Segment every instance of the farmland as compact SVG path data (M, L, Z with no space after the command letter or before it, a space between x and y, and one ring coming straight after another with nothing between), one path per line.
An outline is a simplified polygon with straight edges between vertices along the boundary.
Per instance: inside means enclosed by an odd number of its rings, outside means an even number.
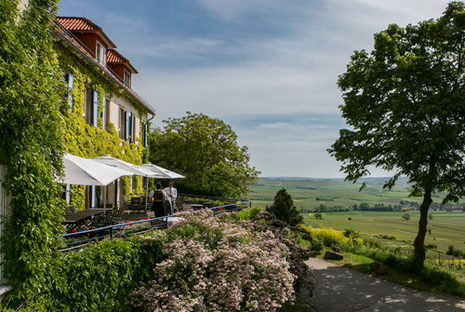
M359 232L366 238L370 237L396 245L411 245L417 232L419 213L406 205L403 209L412 209L408 211L411 217L408 221L400 217L406 212L399 212L351 211L322 213L322 219L313 218L309 213L321 205L349 207L366 203L371 205L380 204L387 204L398 205L402 201L421 203L421 198L408 198L408 186L405 180L403 181L391 191L381 190L384 179L366 179L367 187L359 193L360 184L351 184L338 179L313 180L267 179L260 179L257 185L251 188L249 196L254 205L264 207L271 204L274 196L280 188L285 187L293 197L296 206L304 215L306 224L315 227L331 227L335 229L342 230L349 228ZM465 251L465 212L432 211L428 227L431 231L426 234L425 244L436 244L439 250L446 251L449 245L453 245L458 249ZM436 195L433 200L437 203L441 201L442 196ZM389 237L389 239L383 239L382 236Z
M284 179L260 178L256 186L252 186L248 195L255 205L262 207L271 204L276 193L282 187L286 188L291 195L298 210L302 212L310 212L322 205L330 206L350 207L364 203L372 205L378 204L391 205L396 205L403 201L421 203L421 198L417 197L408 197L409 189L406 179L401 179L398 184L391 190L382 190L382 186L386 179L382 178L368 178L361 181L366 183L366 187L360 192L361 183L354 184L345 182L341 179ZM433 195L433 201L439 203L442 199L442 195Z

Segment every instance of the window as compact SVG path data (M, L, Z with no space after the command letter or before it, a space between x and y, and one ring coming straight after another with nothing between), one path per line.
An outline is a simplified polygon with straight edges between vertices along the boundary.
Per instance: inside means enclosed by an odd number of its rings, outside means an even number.
M120 108L119 111L119 135L120 139L125 139L125 112L123 108Z
M98 42L96 44L96 58L99 63L103 65L105 65L106 59L106 50L103 45Z
M124 70L124 84L128 87L130 88L131 87L130 85L131 79L131 75L128 71Z

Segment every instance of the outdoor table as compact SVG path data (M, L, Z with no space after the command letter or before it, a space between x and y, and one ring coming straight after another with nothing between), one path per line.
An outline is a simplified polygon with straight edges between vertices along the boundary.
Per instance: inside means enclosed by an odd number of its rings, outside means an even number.
M191 209L192 209L196 211L197 210L199 210L203 208L203 205L201 204L192 204L190 205Z
M94 216L97 216L109 211L113 210L113 208L94 208L92 209L88 209L65 215L63 223L67 226L68 230L78 229L79 228L88 228L91 226Z

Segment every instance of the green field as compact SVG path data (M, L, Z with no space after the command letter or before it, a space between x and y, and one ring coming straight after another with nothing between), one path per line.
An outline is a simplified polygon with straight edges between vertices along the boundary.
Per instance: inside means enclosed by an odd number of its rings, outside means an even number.
M412 244L416 236L418 228L419 212L409 212L411 218L407 221L402 219L401 216L404 212L357 212L345 212L323 213L323 219L305 218L305 224L315 227L331 227L338 230L343 230L349 228L360 232L365 238L370 237L376 237L384 235L394 236L396 240L379 239L395 245ZM433 244L437 245L439 250L446 251L449 245L453 245L458 249L465 251L465 213L431 212L433 217L428 223L428 229L431 229L431 234L427 233L425 240L425 244ZM351 218L350 222L347 218Z
M380 212L358 211L322 213L323 220L308 217L308 212L322 204L329 206L342 206L349 207L355 204L366 203L373 205L378 203L391 204L399 204L403 200L420 202L422 198L408 198L408 186L405 180L403 181L391 191L385 191L381 190L384 179L367 179L367 187L359 193L360 184L355 185L338 179L310 180L260 179L257 185L251 188L249 197L254 205L264 207L271 204L276 193L280 188L285 187L292 196L298 210L304 211L305 223L314 227L331 227L339 230L350 229L361 232L364 237L373 237L394 245L412 244L417 234L419 213L415 211L409 211L411 218L407 222L400 217L406 212ZM432 231L426 235L425 244L436 244L440 250L444 251L451 245L460 250L465 251L465 212L451 212L436 211L430 212L433 217L429 222L428 228ZM383 235L394 236L395 240L389 240L377 238ZM434 200L439 203L442 196L435 196ZM321 200L316 200L317 196Z
M401 200L406 200L412 202L421 202L421 198L415 197L408 197L409 189L406 179L401 179L398 184L391 190L382 190L385 179L381 178L370 178L362 180L366 183L366 188L360 192L361 183L354 184L345 182L341 179L306 179L294 180L282 179L260 178L257 185L251 187L248 195L254 205L262 207L271 204L276 193L282 187L286 188L291 195L297 208L304 211L309 211L323 204L327 206L337 206L350 207L355 204L368 203L371 205L378 204L392 205L399 204ZM434 195L433 200L440 203L442 196L438 195Z

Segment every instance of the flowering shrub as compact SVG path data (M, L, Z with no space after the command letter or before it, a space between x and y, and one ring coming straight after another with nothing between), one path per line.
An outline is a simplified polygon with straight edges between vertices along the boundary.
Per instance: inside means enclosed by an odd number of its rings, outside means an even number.
M296 276L290 272L291 267L288 259L292 256L287 245L270 230L256 231L250 221L239 221L235 223L228 213L215 216L209 211L195 214L181 214L183 220L167 231L157 233L146 239L145 244L156 244L161 241L165 243L165 260L155 265L154 279L145 286L134 292L131 297L131 302L134 308L145 311L275 311L286 302L294 299L294 290L293 286Z
M297 276L297 278L294 282L294 287L297 289L304 289L311 294L314 289L314 277L309 268L305 262L309 257L308 249L297 243L299 236L309 236L310 240L312 239L309 232L302 228L297 226L291 226L284 221L280 220L272 213L265 211L257 213L256 208L248 209L251 219L256 221L253 224L255 231L272 231L288 248L290 252L289 263L290 261L290 272Z
M322 241L324 245L330 247L336 245L342 247L345 245L352 245L363 246L364 242L361 238L356 235L352 234L345 236L343 231L335 230L331 228L312 228L311 226L307 226L305 229L310 232L311 236L316 238Z

